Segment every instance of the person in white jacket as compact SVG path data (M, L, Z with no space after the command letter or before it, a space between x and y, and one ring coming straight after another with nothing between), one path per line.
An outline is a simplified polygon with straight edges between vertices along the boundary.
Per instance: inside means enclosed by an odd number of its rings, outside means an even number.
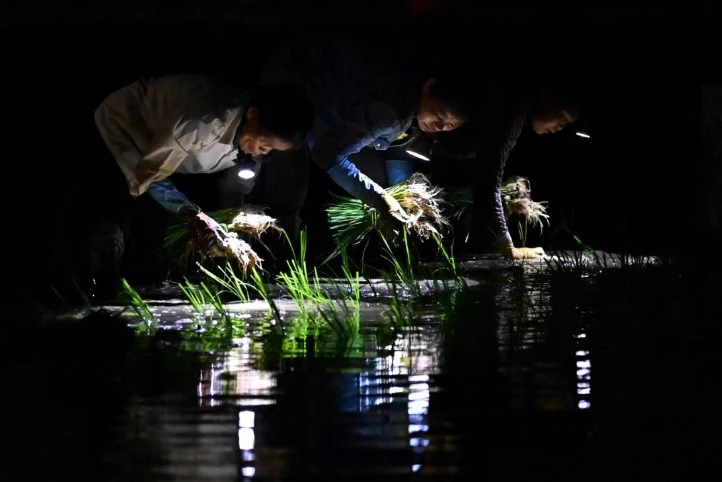
M114 92L105 98L95 112L96 125L105 143L117 162L126 179L130 194L134 197L147 193L170 213L196 215L201 209L178 190L169 178L173 174L208 174L231 168L244 160L255 160L258 172L263 157L274 151L290 151L302 145L312 122L312 107L303 93L289 86L259 87L252 91L235 88L217 79L195 75L175 75L139 80Z
M171 215L190 218L201 213L203 209L177 188L171 176L215 173L242 165L251 166L257 177L248 181L234 176L242 195L263 190L260 197L292 239L296 236L305 192L294 192L306 189L305 184L297 182L299 173L306 174L306 165L293 166L281 156L274 156L274 162L266 162L268 154L302 148L313 121L313 108L305 94L298 89L287 85L259 86L249 89L235 87L220 79L199 75L170 75L138 80L108 95L95 110L95 124L106 146L119 166L127 185L126 193L107 193L106 213L91 231L88 249L91 275L98 285L101 279L108 279L110 285L116 285L124 250L124 237L128 236L128 225L109 229L108 225L122 224L113 219L127 219L126 211L135 198L148 195ZM243 203L239 194L238 207ZM299 157L293 156L297 165ZM113 189L108 181L108 191Z

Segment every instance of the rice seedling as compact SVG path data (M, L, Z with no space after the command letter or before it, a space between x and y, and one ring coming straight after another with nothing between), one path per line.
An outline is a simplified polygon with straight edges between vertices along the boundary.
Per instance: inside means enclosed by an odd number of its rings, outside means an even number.
M384 253L383 258L390 262L393 270L392 279L403 284L411 296L418 296L421 292L421 288L416 277L415 268L415 264L413 260L411 248L408 237L407 232L403 230L402 235L403 263L395 253L393 245L384 235L380 234L380 238L383 245ZM388 273L384 277L388 279Z
M212 280L238 299L238 301L247 302L251 300L249 289L254 287L237 276L233 267L228 261L224 267L220 268L221 276L220 276L199 264L197 265L201 271Z
M199 289L184 276L184 283L177 283L179 288L196 313L200 315L205 315L206 307L205 295L203 291Z
M531 200L531 192L530 183L527 178L520 176L516 176L506 179L501 185L500 190L505 207L509 215L515 214L519 216L523 222L518 223L521 238L525 244L527 237L528 226L534 227L538 226L541 232L545 223L549 224L549 216L546 211L546 202L539 202Z
M293 257L286 261L287 267L287 271L281 272L276 277L281 287L294 302L298 308L302 317L309 317L308 303L315 303L324 302L326 298L323 292L319 287L320 283L318 274L315 267L313 271L313 282L309 274L306 258L307 234L305 230L301 230L299 238L299 254L297 255L293 251Z
M205 294L205 298L208 302L225 321L230 321L230 316L221 296L222 291L215 288L209 287L207 283L201 281L200 286Z
M517 226L522 245L526 244L529 226L537 227L542 231L545 223L549 227L549 216L547 212L546 201L538 202L531 199L531 192L530 181L524 176L513 176L504 180L500 187L500 191L507 219L514 215L518 218ZM449 217L458 221L462 219L469 209L473 208L473 199L471 189L466 188L446 189L448 203L451 207Z
M415 318L414 307L413 301L405 300L403 302L398 294L396 285L392 285L392 296L388 308L384 313L384 317L390 324L394 331L397 331L404 327L412 326Z
M457 264L453 254L453 247L449 250L446 249L443 243L443 239L437 235L433 235L433 238L437 245L440 254L445 266L445 271L451 275L457 288L467 288L468 286L466 279L459 273Z
M442 189L432 185L422 173L414 173L410 179L387 189L388 193L396 199L408 214L408 220L404 226L406 230L415 234L422 240L427 240L433 234L441 235L442 231L451 225L443 213L444 202ZM324 262L339 256L341 252L359 244L368 238L370 233L377 232L388 236L396 230L397 226L378 213L375 209L365 205L360 200L334 195L334 201L326 207L329 224L336 247Z
M263 213L264 208L255 206L245 206L241 209L235 208L199 214L189 220L184 220L169 226L163 244L166 253L181 266L187 266L191 260L205 260L211 258L224 258L235 260L241 268L244 274L256 265L260 266L262 260L246 239L252 239L263 245L261 240L262 234L269 230L283 231L276 223L275 219Z
M339 283L334 282L336 297L323 285L323 281L316 267L310 272L306 261L307 232L303 230L300 234L298 255L287 261L287 270L278 274L276 278L279 286L294 302L299 310L300 316L295 323L319 330L319 321L324 321L326 326L344 336L358 333L360 314L360 279L358 273L354 276L348 264L348 258L345 252L341 253L343 260L343 270L351 292L341 288Z
M264 301L268 304L274 319L280 329L285 333L285 326L283 318L277 305L272 297L269 293L266 287L266 283L259 269L254 267L250 273L255 289Z
M351 270L347 254L342 252L342 269L347 289L341 289L340 283L334 282L334 287L338 299L334 300L330 293L325 293L325 297L319 308L319 314L325 320L328 327L335 331L339 337L352 338L359 334L360 326L360 319L361 293L360 288L361 282L359 270Z
M130 284L126 278L121 278L123 290L121 294L121 298L130 304L130 307L135 314L140 317L147 329L152 329L156 327L157 321L155 316L147 303L143 299L134 287Z

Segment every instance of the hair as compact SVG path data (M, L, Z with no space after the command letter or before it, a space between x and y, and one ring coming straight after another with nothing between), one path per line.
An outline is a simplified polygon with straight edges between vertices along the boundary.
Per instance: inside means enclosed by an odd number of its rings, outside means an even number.
M558 106L572 114L578 119L579 118L582 105L582 100L580 91L576 86L565 83L556 82L548 85L548 91L550 100L554 102Z
M267 86L258 86L253 90L249 105L258 109L257 118L259 125L273 135L298 147L304 142L311 129L314 119L314 109L307 95L300 89L290 85L279 84Z
M469 120L475 112L481 97L480 94L481 89L479 84L476 80L476 74L468 68L463 68L456 63L448 63L448 65L437 64L433 68L430 76L436 80L430 89L429 94L434 97L441 100L449 105L455 112Z

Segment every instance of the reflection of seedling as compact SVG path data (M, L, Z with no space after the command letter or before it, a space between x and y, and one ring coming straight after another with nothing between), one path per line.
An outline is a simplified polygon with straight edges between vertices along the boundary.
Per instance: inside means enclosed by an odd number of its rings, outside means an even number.
M136 315L140 317L148 329L155 327L157 321L148 304L144 301L140 295L130 284L125 278L121 278L123 289L122 297L130 303L131 308Z
M404 327L411 326L414 320L414 312L413 303L407 300L403 302L397 294L397 289L396 285L393 285L392 290L393 295L390 302L388 309L385 313L385 317L394 329L394 330L398 330Z

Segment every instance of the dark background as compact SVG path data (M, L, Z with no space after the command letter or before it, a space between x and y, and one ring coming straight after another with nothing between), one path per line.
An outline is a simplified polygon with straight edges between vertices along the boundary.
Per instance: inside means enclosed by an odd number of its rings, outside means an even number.
M659 2L493 2L449 1L241 1L107 2L88 5L83 2L4 2L2 13L4 198L8 268L20 272L42 273L66 258L66 248L78 243L74 235L95 192L85 186L102 186L113 164L96 134L92 112L108 93L143 76L193 72L221 75L246 83L253 79L266 53L290 37L310 31L349 32L361 39L380 39L393 46L412 45L432 57L454 55L472 71L494 70L500 63L545 62L545 58L561 59L586 92L585 119L594 133L590 141L581 140L570 130L554 136L523 135L508 164L506 173L530 177L534 199L548 201L553 227L531 237L530 244L542 243L548 249L568 247L568 240L558 229L564 223L592 247L612 251L635 251L650 254L680 254L693 248L701 211L698 186L702 169L699 139L699 86L720 81L718 15L710 3ZM310 199L304 214L319 253L327 247L323 206L332 187L324 173L313 171Z

